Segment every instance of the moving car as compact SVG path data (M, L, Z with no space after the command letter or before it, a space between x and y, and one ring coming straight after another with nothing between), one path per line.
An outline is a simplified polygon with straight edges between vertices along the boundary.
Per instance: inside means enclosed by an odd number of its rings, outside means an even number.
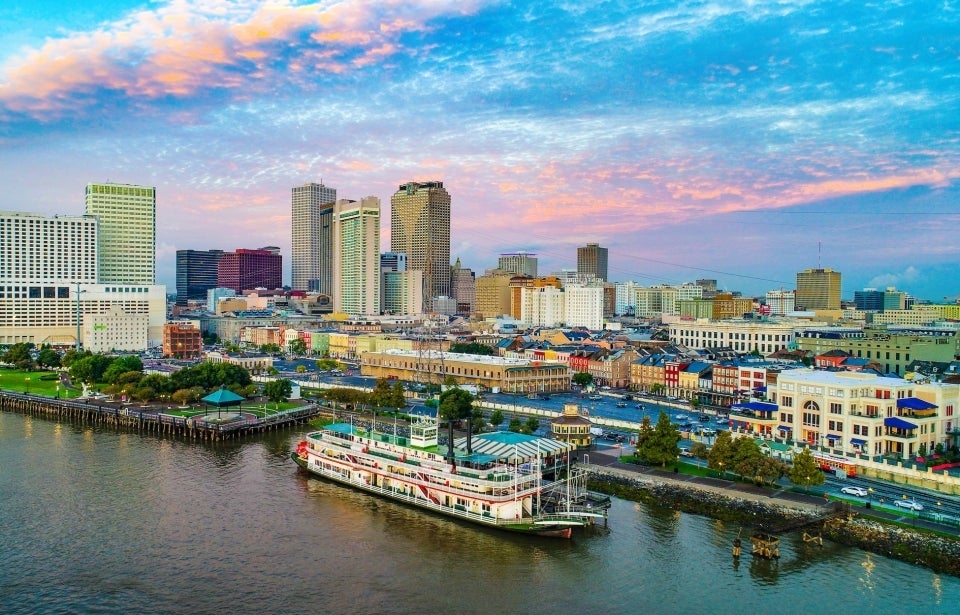
M841 493L861 497L867 497L869 491L865 488L856 486L849 486L841 488Z
M913 500L905 499L900 500L896 500L894 503L895 506L906 509L915 511L919 511L923 510L923 505Z

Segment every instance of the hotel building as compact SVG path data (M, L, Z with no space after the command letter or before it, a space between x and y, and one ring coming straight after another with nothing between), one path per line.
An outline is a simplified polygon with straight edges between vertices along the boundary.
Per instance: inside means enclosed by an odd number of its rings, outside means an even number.
M291 261L292 289L310 292L317 292L330 296L334 291L333 264L333 242L332 229L334 204L337 199L335 188L328 187L320 183L307 183L291 189Z
M440 180L422 183L410 182L401 185L391 198L391 251L407 253L408 269L423 271L425 311L432 307L432 298L440 296L450 296L450 224L451 198Z
M156 206L156 188L144 186L106 183L89 183L85 191L85 214L97 217L99 221L98 236L98 282L105 283L151 285L155 284Z
M380 315L380 199L369 195L359 202L343 199L337 201L334 208L334 278L337 283L337 290L334 294L334 311L358 315Z

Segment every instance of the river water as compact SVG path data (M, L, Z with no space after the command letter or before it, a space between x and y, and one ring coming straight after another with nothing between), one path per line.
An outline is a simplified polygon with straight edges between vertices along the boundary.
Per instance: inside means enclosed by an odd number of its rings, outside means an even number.
M0 412L0 613L292 613L657 613L712 614L837 612L927 614L960 612L960 580L839 545L809 546L794 536L784 537L780 562L755 561L747 554L737 564L730 555L737 527L704 518L614 499L607 533L576 535L569 541L509 535L448 520L300 474L286 454L301 435L291 431L240 444L207 445L93 428Z

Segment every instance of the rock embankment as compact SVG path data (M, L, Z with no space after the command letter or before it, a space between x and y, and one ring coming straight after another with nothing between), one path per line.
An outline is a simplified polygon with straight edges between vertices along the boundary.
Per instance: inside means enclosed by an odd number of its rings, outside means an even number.
M620 473L593 470L590 479L590 489L632 501L638 501L717 519L767 531L801 526L822 516L823 509L802 508L759 499L739 497L684 482L626 476ZM837 543L858 548L955 576L960 576L960 540L867 519L852 517L833 521L822 525L822 536Z

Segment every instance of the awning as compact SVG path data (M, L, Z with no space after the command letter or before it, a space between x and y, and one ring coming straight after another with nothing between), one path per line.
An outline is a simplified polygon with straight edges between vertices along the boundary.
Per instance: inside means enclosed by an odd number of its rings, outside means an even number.
M861 446L865 445L867 443L866 440L861 439L857 438L850 438L850 443L854 445Z
M781 425L777 427L779 431L792 431L792 427L790 426L785 425Z
M884 419L884 426L889 427L900 429L916 429L918 426L914 424L899 417L888 417Z
M910 397L906 398L897 399L897 408L904 408L914 410L928 410L937 408L937 405L915 397Z
M738 403L731 406L732 409L742 409L751 410L757 412L776 412L779 408L778 404L763 402L748 402L746 403Z
M826 437L829 440L837 440L841 439L841 435L831 434L827 434Z
M756 387L752 390L755 392L764 392L764 394L767 390L767 387L765 386L758 386L760 387Z

